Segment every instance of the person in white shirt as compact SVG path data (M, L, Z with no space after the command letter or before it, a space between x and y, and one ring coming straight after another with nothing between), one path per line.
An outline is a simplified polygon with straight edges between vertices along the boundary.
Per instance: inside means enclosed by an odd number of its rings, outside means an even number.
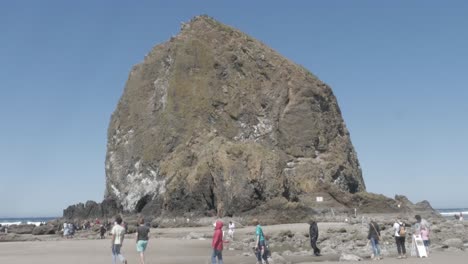
M231 221L230 220L228 227L228 232L229 238L230 236L233 241L234 238L235 224Z
M400 259L402 258L406 258L406 249L405 244L406 232L406 228L404 223L402 222L401 217L397 217L396 221L393 226L395 239L396 244L398 253L399 254L398 258Z
M125 235L125 229L122 225L121 227L122 222L122 218L119 216L115 218L116 223L111 230L112 239L111 237L112 258L112 264L116 264L116 259L119 258L120 262L126 264L127 264L127 260L125 258L121 253L121 247L122 247Z

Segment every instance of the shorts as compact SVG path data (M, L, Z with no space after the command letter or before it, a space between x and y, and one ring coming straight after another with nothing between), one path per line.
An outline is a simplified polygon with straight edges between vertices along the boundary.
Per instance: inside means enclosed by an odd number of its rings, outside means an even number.
M136 246L137 251L140 252L144 252L146 249L148 242L147 240L138 240Z
M430 245L430 240L423 240L424 245L425 247L429 247Z

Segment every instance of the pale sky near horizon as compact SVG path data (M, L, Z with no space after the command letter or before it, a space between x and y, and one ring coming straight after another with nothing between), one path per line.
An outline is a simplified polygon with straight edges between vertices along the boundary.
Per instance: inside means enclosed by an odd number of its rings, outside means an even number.
M166 41L179 32L180 24L197 15L206 14L263 42L284 56L305 67L331 86L337 99L359 159L368 191L392 197L396 194L406 195L413 202L429 200L435 208L468 207L468 195L465 189L468 184L468 86L468 1L301 1L196 1L0 1L0 78L1 82L0 109L0 217L45 216L62 216L62 210L69 205L90 200L102 201L105 185L105 171L104 167L109 119L121 95L132 66L140 62L153 46Z

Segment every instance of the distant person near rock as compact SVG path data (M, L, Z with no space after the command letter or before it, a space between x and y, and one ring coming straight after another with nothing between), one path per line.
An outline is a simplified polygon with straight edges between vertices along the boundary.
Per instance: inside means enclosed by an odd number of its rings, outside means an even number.
M396 245L398 253L398 257L399 259L404 258L406 258L406 250L405 243L406 233L406 229L405 225L402 221L401 217L397 217L397 218L393 226Z
M373 220L369 223L369 225L368 238L371 244L373 252L373 259L375 260L379 260L381 259L380 240L381 240L380 229L379 225Z
M320 251L320 250L317 246L317 242L319 233L318 226L316 220L313 218L312 217L309 221L309 231L310 243L313 250L315 256L321 256Z
M228 236L233 240L234 240L235 224L231 221L230 220L228 227Z
M116 264L116 259L119 258L120 262L123 263L127 264L127 260L125 258L121 253L121 248L123 244L125 235L125 230L123 226L121 226L122 222L122 219L119 215L115 220L116 224L113 227L111 231L112 238L111 238L112 260L112 264Z
M426 249L426 254L429 255L430 242L429 237L429 230L425 228L421 228L420 233L422 239L425 247Z
M142 217L139 221L139 226L137 227L136 246L137 252L139 253L140 259L140 264L145 264L145 257L144 253L146 249L148 243L149 237L150 228L146 225L145 226L145 221Z
M414 226L414 234L419 235L420 235L420 230L424 228L429 230L430 229L430 225L428 221L420 216L421 215L415 215L416 222Z
M221 220L217 220L215 224L215 228L212 241L212 247L213 251L211 259L211 264L216 264L217 261L218 263L219 264L223 264L222 252L223 248L223 233L222 229L223 227L223 223Z
M261 226L258 220L259 219L255 219L254 218L253 223L256 227L255 236L255 251L257 259L257 264L268 264L268 262L266 254L265 255L266 249L266 243L265 238L262 227Z
M104 225L102 224L101 223L100 230L100 239L104 239L105 237L106 229Z

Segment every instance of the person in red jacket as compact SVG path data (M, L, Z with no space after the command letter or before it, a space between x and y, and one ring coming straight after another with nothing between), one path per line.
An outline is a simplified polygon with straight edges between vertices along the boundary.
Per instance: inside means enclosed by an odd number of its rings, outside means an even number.
M213 235L212 244L213 251L212 258L212 264L216 264L216 257L218 260L218 264L223 264L222 254L223 246L223 232L222 230L223 226L223 222L219 220L215 222L215 230Z

